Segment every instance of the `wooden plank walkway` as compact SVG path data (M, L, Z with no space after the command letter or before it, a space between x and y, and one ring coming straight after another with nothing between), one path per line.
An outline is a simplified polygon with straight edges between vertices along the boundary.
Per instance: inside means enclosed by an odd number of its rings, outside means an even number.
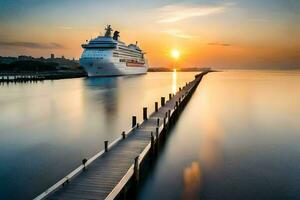
M151 133L152 131L155 140L159 138L161 133L180 104L198 85L202 78L207 72L204 72L196 76L195 80L188 83L161 107L155 112L150 115L147 120L144 120L141 125L136 126L126 134L126 138L120 138L108 146L108 152L102 151L89 160L83 165L72 172L66 177L34 199L44 199L60 200L63 199L77 200L88 199L114 199L129 180L134 175L135 169L135 160L139 155L138 163L141 163L151 146Z

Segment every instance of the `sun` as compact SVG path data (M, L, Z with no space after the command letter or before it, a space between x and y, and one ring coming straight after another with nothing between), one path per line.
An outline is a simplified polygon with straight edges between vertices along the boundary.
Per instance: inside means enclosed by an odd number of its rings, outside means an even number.
M177 49L173 49L171 52L171 56L175 59L178 59L180 57L180 53Z

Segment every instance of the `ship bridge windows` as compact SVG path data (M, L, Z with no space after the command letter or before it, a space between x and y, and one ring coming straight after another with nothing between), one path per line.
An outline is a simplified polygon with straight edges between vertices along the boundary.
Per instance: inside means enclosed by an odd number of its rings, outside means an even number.
M102 58L109 55L109 52L104 52L100 50L100 51L97 49L92 50L88 49L86 49L82 54L81 58L93 58L104 59Z

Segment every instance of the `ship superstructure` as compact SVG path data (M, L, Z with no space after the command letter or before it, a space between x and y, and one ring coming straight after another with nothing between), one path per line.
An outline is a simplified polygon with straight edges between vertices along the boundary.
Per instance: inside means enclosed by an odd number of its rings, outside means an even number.
M113 37L111 34L113 30L109 24L105 29L105 36L99 36L93 39L82 45L84 49L80 59L80 63L84 68L88 74L88 76L114 76L136 74L142 74L147 73L148 67L147 60L145 59L144 52L138 47L137 42L134 44L127 45L123 42L119 40L119 32L114 30Z

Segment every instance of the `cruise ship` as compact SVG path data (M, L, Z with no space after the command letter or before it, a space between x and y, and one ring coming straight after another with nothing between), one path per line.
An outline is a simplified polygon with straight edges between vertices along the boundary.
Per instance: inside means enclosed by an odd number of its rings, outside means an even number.
M112 36L112 29L110 25L107 25L104 36L99 36L89 41L88 40L86 44L82 44L83 52L80 59L80 65L83 66L89 77L90 76L118 76L125 75L142 74L147 73L148 67L147 61L145 57L145 53L138 47L137 42L134 44L127 45L123 42L119 40L119 32L115 30Z

